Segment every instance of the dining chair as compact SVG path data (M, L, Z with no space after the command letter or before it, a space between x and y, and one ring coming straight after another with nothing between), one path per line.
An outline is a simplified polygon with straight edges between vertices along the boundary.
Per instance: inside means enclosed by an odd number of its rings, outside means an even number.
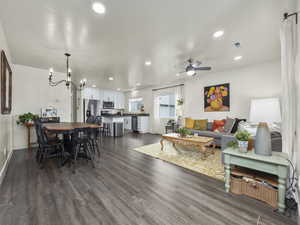
M95 128L94 133L96 136L96 143L98 143L99 141L101 147L102 145L102 141L103 143L101 132L102 134L102 118L101 116L96 116L94 123L94 124L98 124L97 125L101 126L100 128ZM100 157L100 150L101 149L97 148L99 150L97 150Z
M100 132L99 128L91 128L89 129L89 133L88 135L89 139L92 149L93 153L96 154L97 152L99 159L100 157L100 150L99 146L98 141L100 141L100 145L101 145L101 141L100 138L101 140Z
M36 159L41 168L43 168L45 163L46 159L59 156L60 156L61 160L60 166L62 164L64 155L64 147L63 142L57 139L53 140L49 140L47 136L46 132L42 125L42 124L38 118L34 123L35 123L35 128L38 141L38 149L36 155Z
M77 161L79 157L86 158L86 159L91 161L93 168L95 167L94 162L94 150L92 149L93 147L91 143L89 135L91 134L91 129L89 128L78 128L74 129L73 137L74 149L74 163L73 172L75 172L76 168Z

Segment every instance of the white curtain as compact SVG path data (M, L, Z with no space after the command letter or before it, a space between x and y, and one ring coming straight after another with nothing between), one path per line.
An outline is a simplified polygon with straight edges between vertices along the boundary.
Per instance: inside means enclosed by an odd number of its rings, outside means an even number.
M180 85L180 86L173 87L160 89L161 90L156 90L152 92L153 104L153 123L152 132L158 134L162 134L165 132L164 128L169 119L173 119L171 118L160 118L159 115L159 96L170 94L175 94L175 102L176 112L176 116L175 120L179 117L177 116L182 116L183 112L183 106L177 106L177 100L179 99L183 99L183 90L184 86Z
M282 138L283 140L282 151L288 154L289 159L296 168L297 162L297 153L299 146L297 146L297 142L298 142L296 134L297 129L299 130L299 118L297 115L300 100L299 95L299 85L297 89L297 82L299 82L299 71L297 67L296 61L297 57L297 26L295 22L294 18L283 21L280 32L281 44L281 69L282 97L281 105L282 109ZM291 166L290 180L288 185L289 187L293 179L293 171ZM294 197L298 203L298 195L291 192L290 191L289 195ZM296 185L294 179L294 184L295 190L297 190Z

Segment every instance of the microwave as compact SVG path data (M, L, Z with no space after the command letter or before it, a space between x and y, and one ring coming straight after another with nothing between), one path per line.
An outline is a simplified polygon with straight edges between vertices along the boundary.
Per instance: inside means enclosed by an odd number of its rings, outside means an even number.
M103 109L114 109L114 102L108 101L103 101Z

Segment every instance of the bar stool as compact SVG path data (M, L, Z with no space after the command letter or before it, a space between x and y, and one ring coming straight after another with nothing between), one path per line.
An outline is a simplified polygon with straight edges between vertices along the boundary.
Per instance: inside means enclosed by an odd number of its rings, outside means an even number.
M111 130L110 127L111 129L110 125L112 124L108 123L103 123L102 126L101 131L101 135L106 136L111 136Z

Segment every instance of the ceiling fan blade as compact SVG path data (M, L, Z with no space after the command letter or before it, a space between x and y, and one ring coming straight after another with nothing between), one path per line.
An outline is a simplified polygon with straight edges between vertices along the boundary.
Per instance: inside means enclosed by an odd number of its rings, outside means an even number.
M205 70L211 70L213 68L209 67L199 67L197 68L193 68L196 70L200 70L204 71Z
M197 60L195 60L192 65L193 65L194 68L199 68L202 63L201 61Z

